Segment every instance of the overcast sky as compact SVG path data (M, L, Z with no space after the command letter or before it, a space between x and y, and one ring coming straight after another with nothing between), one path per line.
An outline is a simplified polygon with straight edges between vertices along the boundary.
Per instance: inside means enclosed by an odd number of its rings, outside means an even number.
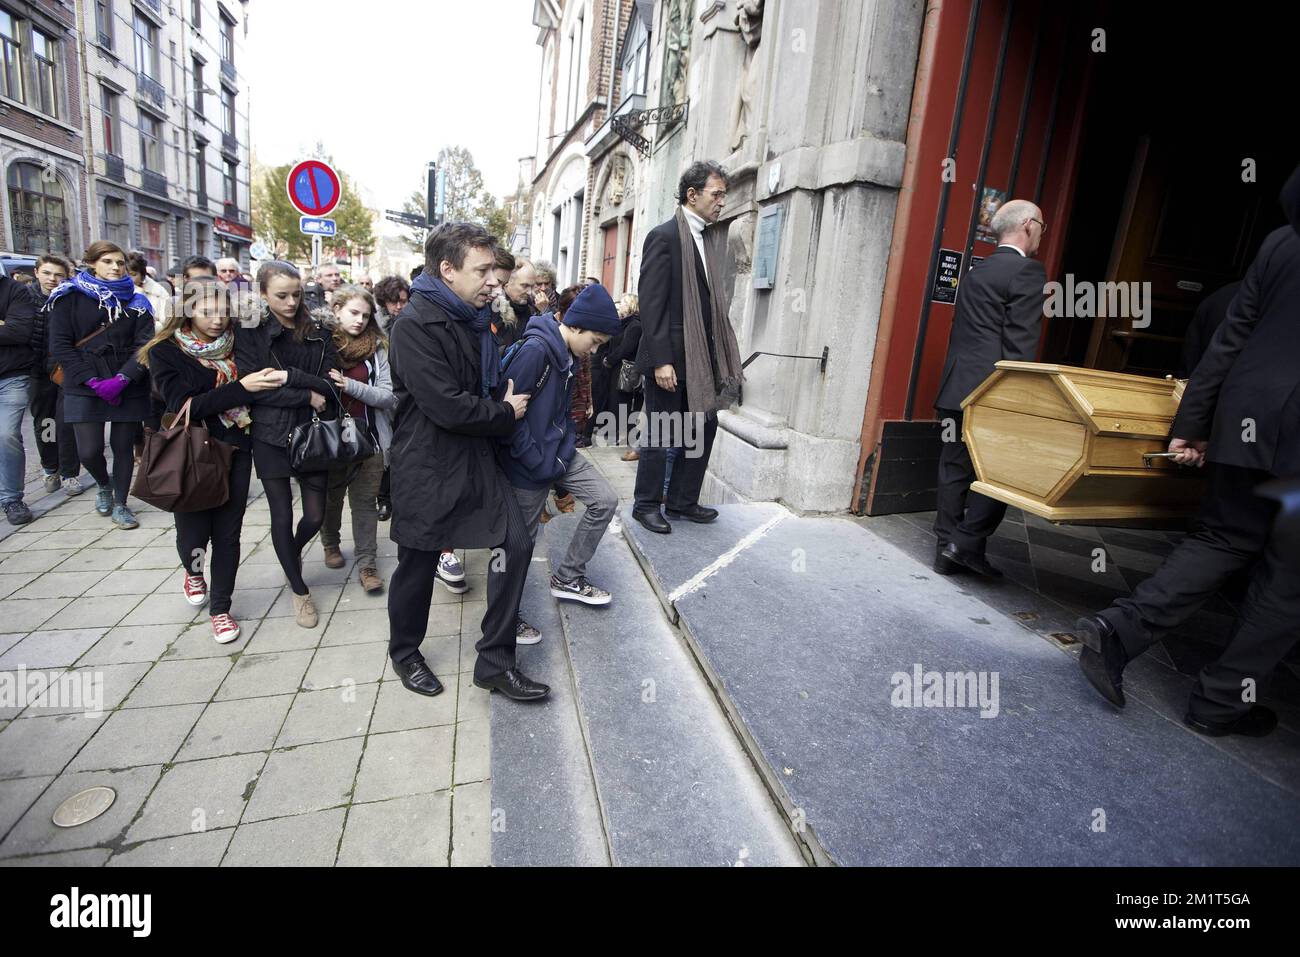
M344 172L359 182L365 202L379 209L397 209L414 188L422 189L426 165L444 145L462 145L470 150L489 190L499 197L514 191L520 158L534 152L541 52L528 0L256 0L250 4L245 71L251 87L253 146L260 163L271 166L306 158L318 139Z

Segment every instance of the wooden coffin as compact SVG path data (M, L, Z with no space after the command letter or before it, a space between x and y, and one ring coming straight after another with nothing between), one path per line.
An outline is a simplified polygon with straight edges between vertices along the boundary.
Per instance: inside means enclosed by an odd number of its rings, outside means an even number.
M968 446L978 478L971 489L1054 522L1171 519L1192 515L1200 501L1203 483L1198 471L1158 458L1144 463L1143 452L1166 452L1171 423L1182 395L1184 382L1059 365L1000 360L994 373L965 399L963 438Z

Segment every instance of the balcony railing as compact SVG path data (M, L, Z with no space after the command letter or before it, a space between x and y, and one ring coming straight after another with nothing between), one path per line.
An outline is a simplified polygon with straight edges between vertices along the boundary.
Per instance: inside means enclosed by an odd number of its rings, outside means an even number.
M142 183L142 189L147 192L166 198L168 195L168 186L166 178L163 174L146 169L141 171Z
M162 0L141 0L142 3L152 9L157 13L162 14Z
M220 61L220 70L222 77L232 82L237 81L237 73L234 63L223 58Z
M106 153L105 158L105 176L110 179L119 182L125 182L124 159L120 156Z
M239 217L239 209L237 203L227 201L223 203L223 217L229 220L233 220L238 221Z
M107 50L112 50L113 46L112 37L108 34L102 31L97 31L97 39L99 46Z
M165 91L161 83L143 73L139 73L137 79L138 90L160 107L165 106Z
M239 145L237 137L230 133L223 132L222 137L222 148L225 153L237 158Z

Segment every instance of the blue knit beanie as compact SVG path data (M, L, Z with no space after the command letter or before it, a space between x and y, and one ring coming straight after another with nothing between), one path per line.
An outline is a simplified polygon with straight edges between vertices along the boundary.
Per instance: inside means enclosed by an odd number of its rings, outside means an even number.
M602 285L595 284L587 286L580 292L564 315L563 323L568 326L607 334L611 336L618 335L622 330L622 324L612 299Z

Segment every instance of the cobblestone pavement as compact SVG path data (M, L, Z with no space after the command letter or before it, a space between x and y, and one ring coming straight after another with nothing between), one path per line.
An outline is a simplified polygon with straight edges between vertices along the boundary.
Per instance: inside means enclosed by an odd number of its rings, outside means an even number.
M256 483L243 530L240 570L232 613L242 625L240 640L225 646L214 643L206 611L184 601L171 516L134 501L141 528L121 531L93 511L93 493L65 500L62 492L44 495L30 450L28 502L41 516L29 526L0 529L0 695L0 781L0 864L11 865L355 865L359 864L478 865L489 862L489 696L470 682L484 595L487 552L465 555L469 593L456 597L437 585L423 652L447 689L432 700L405 691L388 664L386 597L365 595L353 566L348 513L344 512L344 569L326 569L318 540L304 553L305 575L321 614L318 628L302 629L294 621L289 590L270 546L268 509ZM55 808L73 793L102 784L117 792L110 810L89 823L64 830L50 823ZM396 547L381 524L379 571L386 580L396 566ZM94 688L101 681L103 713L91 715L71 691ZM37 671L52 683L42 696L32 682Z

